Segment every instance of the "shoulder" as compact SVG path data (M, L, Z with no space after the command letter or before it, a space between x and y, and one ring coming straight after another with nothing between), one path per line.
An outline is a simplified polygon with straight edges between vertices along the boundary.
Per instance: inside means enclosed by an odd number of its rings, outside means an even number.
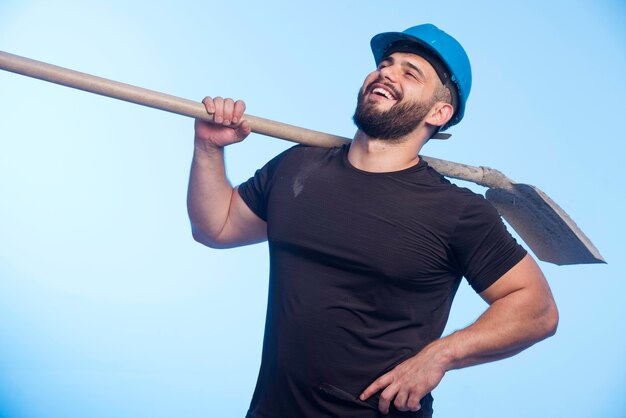
M479 210L493 212L495 209L492 204L486 200L482 194L473 191L466 187L463 187L453 183L429 165L424 161L425 168L423 177L436 192L439 196L439 199L447 205L453 206L461 212L467 209L472 210Z
M435 219L445 225L444 230L449 231L452 240L464 240L482 233L487 230L504 228L501 217L495 207L482 195L466 187L459 186L451 182L435 170L428 166L426 172L429 184L431 203L428 204Z
M285 152L292 157L297 158L322 158L336 156L341 155L342 151L345 147L322 147L299 144L290 148Z
M335 147L331 148L310 146L300 144L292 147L286 150L273 159L269 164L272 171L279 171L282 173L299 173L305 170L313 170L319 168L329 161L337 161L341 156L342 147Z
M286 159L291 160L300 160L321 159L328 157L336 156L341 154L342 147L321 147L298 144L284 151L274 158L280 160Z

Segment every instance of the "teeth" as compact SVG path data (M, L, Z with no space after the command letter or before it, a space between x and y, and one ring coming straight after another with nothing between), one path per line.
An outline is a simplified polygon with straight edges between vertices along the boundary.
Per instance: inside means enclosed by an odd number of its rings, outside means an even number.
M393 98L391 94L386 90L382 88L376 88L371 92L380 94L386 97L387 99L392 100L393 100Z

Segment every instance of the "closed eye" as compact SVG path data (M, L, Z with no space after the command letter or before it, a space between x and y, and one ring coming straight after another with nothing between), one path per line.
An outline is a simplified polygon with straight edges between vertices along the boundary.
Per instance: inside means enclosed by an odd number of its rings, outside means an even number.
M418 67L410 62L406 61L402 63L402 64L405 69L407 74L411 74L414 78L420 81L425 81L426 77L423 71Z
M379 64L377 68L377 70L380 70L393 64L393 58L391 57L386 57L386 58L382 60Z

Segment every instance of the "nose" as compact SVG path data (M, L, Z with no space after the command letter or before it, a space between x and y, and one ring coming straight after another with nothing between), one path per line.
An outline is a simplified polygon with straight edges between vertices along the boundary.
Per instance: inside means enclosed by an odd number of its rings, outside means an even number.
M397 70L395 65L391 64L389 64L379 69L378 73L379 73L380 78L387 79L391 81L395 81L397 74Z

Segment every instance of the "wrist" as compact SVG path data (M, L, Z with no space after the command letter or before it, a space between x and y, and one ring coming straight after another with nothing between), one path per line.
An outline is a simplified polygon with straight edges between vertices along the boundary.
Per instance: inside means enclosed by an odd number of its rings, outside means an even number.
M456 368L457 361L457 357L452 344L445 338L436 340L424 348L423 350L430 354L434 363L445 372Z
M224 147L216 145L210 142L203 140L196 139L194 142L194 155L207 156L216 155L223 155Z
M224 148L208 143L204 143L196 141L194 145L193 162L197 164L205 164L203 163L209 164L216 159L219 160L223 160L224 156Z

